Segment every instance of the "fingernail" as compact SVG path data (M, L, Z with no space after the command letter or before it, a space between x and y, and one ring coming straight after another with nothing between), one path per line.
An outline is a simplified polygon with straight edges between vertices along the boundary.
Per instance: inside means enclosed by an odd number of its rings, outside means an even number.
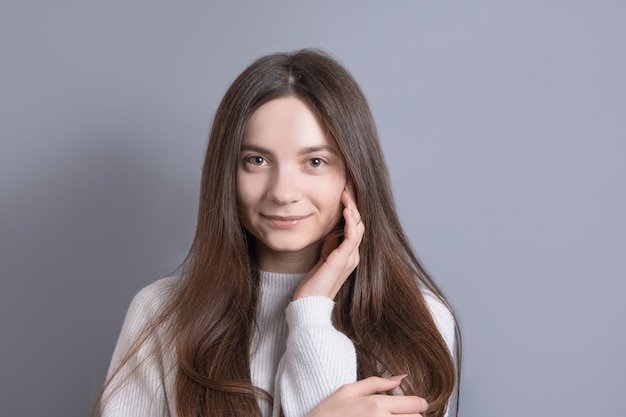
M404 379L404 378L408 376L407 374L401 374L403 375L398 375L392 376L387 379L395 381L400 381Z

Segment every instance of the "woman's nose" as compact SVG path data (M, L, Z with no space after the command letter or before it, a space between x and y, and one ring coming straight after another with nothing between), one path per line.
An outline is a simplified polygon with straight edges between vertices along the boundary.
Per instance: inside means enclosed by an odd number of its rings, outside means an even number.
M277 167L269 180L267 198L270 200L280 204L285 204L297 201L302 197L302 191L300 186L298 183L298 174L286 168L279 168Z

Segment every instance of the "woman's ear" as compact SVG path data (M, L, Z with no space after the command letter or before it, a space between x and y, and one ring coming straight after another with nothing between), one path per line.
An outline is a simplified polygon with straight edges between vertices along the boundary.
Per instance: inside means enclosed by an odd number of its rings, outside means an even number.
M353 196L355 195L354 190L354 188L352 180L348 177L346 177L344 188L351 196Z
M346 184L344 188L345 190L348 194L349 199L354 201L354 202L356 206L357 201L355 189L351 180L347 178L346 183Z

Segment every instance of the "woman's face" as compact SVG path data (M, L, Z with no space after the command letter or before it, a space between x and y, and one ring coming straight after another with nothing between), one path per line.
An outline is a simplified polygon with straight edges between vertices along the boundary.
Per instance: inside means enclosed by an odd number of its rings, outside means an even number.
M334 142L327 137L316 117L305 103L297 97L290 96L269 101L254 112L247 123L239 157L237 181L238 204L243 225L257 240L257 253L261 269L273 272L306 272L318 259L322 240L336 225L342 214L341 194L346 185L346 178L344 162Z

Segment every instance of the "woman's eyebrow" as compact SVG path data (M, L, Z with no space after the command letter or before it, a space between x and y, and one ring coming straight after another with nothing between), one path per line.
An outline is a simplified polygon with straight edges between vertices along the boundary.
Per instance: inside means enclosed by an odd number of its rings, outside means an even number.
M316 146L312 146L300 148L299 152L297 153L302 154L306 154L318 152L323 151L325 151L338 155L337 151L331 147L326 145L320 145Z
M265 148L259 146L247 144L242 144L241 147L241 151L252 151L264 154L271 154L273 153L269 150Z

